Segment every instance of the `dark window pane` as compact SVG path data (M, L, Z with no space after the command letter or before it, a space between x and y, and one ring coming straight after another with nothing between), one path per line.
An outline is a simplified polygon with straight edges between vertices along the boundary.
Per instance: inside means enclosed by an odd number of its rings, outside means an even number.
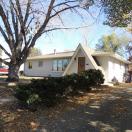
M28 68L31 69L32 69L32 62L29 62L28 64Z

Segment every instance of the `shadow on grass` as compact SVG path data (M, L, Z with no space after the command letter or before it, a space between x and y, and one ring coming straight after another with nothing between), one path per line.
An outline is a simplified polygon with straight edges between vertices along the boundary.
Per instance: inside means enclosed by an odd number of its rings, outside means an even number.
M47 132L73 132L126 132L129 130L131 130L132 132L132 91L123 91L118 93L114 93L110 96L108 98L106 94L107 99L100 101L97 100L90 104L85 104L80 106L76 108L70 108L67 112L63 113L60 117L54 120L48 120L43 117L41 117L39 118L40 126L41 126L38 130L38 131L42 131L43 129L43 127L47 129Z
M8 131L12 130L17 131L28 132L32 130L40 132L127 132L127 130L132 130L132 89L124 89L124 90L112 92L114 93L110 95L108 94L102 97L102 100L95 100L93 96L93 102L91 103L84 104L77 107L69 107L66 112L62 113L59 110L57 111L61 113L58 117L53 119L46 116L40 113L38 112L40 111L33 112L26 110L19 109L19 107L13 107L16 105L10 105L9 111L3 111L10 115L12 120L6 123L4 122L6 121L0 118L0 131L7 130L8 128ZM96 95L96 90L90 93L95 93L95 97ZM79 96L80 96L85 93L79 93L78 97ZM0 108L0 112L2 110L1 106ZM52 111L55 109L51 107Z
M4 129L4 125L3 127L4 121L1 117L0 119L0 131L3 131Z

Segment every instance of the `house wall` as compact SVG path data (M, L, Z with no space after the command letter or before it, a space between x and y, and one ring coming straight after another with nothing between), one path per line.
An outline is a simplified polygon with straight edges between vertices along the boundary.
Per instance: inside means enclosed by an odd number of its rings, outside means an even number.
M125 64L122 62L114 58L110 57L109 56L108 67L108 81L111 82L111 81L115 76L116 78L119 82L123 82L123 76L125 72Z
M108 82L108 57L102 56L97 56L96 58L98 61L104 72L104 76L105 82Z
M51 76L55 77L62 76L63 72L64 71L52 71L52 64L53 60L51 59L47 60L49 59L45 60L40 60L43 61L43 66L41 67L38 66L39 60L33 60L29 62L32 62L32 69L29 69L28 67L28 63L29 61L26 62L24 66L24 74L28 76Z
M102 70L103 68L104 74L105 82L111 82L114 77L120 82L124 81L123 80L123 75L125 72L125 63L122 62L114 58L106 56L97 56L96 58L101 66ZM24 66L24 71L25 75L30 76L50 76L57 77L62 76L64 71L52 71L52 66L53 60L51 59L46 59L48 60L43 60L43 66L41 67L38 66L39 60L35 60L31 61L32 63L32 69L29 69L28 67L28 63L29 61L26 62ZM85 70L91 69L95 69L94 68L90 60L86 54L82 49L80 49L77 54L73 61L72 62L66 74L78 73L78 57L85 57Z
M96 57L99 63L103 69L105 73L104 78L105 78L105 82L111 82L114 77L116 77L116 78L119 82L123 82L123 75L125 72L125 64L122 62L114 58L105 56L100 56Z
M69 69L68 68L67 74L78 73L78 57L85 57L85 70L92 69L94 69L93 65L92 65L90 60L89 59L86 55L85 52L84 52L80 49L77 54Z

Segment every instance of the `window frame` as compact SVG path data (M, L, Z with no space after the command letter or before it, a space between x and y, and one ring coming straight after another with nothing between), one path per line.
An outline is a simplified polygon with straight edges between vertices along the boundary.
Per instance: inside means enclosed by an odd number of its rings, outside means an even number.
M58 66L57 61L56 59L52 61L52 71L57 71L58 70L57 66L58 68L57 64ZM54 66L55 64L56 66L56 68L54 68ZM56 61L56 64L55 63Z
M57 62L57 71L63 71L63 60L62 59L58 59Z
M65 58L64 60L63 58L62 65L62 71L64 71L68 65L70 61L70 60ZM65 68L64 66L64 62L67 61Z
M52 65L52 71L61 72L65 71L65 70L68 65L70 61L70 58L62 58L58 59L53 59L52 62L53 60ZM67 59L67 65L66 65L64 69L64 61L66 61ZM54 68L54 64L56 61L56 68ZM62 66L59 66L60 65Z

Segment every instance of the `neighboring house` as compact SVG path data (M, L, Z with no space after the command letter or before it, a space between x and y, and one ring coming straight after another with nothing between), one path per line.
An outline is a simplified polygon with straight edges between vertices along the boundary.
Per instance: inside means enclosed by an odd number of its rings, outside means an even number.
M105 79L105 82L111 82L114 77L120 82L124 81L123 80L123 76L126 71L126 70L128 67L129 61L127 61L120 56L119 55L106 52L102 52L96 51L91 49L86 46L79 44L75 51L66 52L62 52L58 53L50 54L40 56L32 57L27 58L27 60L24 65L24 71L25 75L30 76L41 76L45 77L49 76L54 77L58 77L63 76L74 73L79 73L85 70L92 69L100 69L104 75Z

